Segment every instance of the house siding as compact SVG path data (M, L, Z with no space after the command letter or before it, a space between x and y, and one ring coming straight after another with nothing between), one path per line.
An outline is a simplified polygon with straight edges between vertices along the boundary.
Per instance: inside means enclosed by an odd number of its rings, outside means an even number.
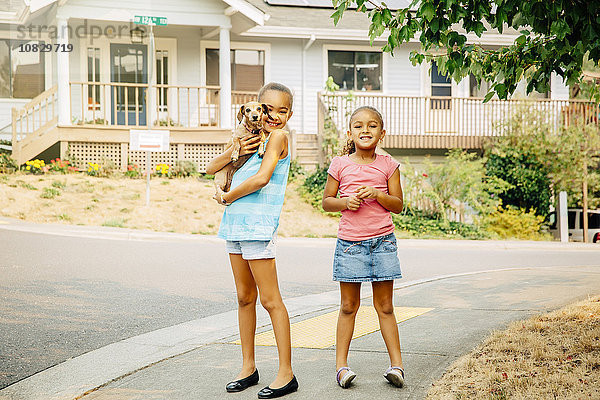
M12 136L12 107L19 108L23 107L26 103L30 101L29 99L0 99L0 139L5 140L11 140Z
M302 41L298 39L292 40L275 40L271 41L271 76L266 78L272 81L279 82L289 87L292 91L294 95L294 115L289 124L289 128L294 130L300 134L302 124Z
M327 79L324 47L335 47L335 43L327 41L316 41L306 50L305 69L306 102L302 98L302 53L308 39L275 39L271 42L271 74L267 79L285 84L293 90L295 96L294 103L294 116L290 121L289 127L299 133L314 134L318 132L318 115L317 93L324 90L325 80ZM421 76L419 68L413 66L407 58L411 48L407 46L396 51L393 57L387 53L383 55L385 59L383 68L384 94L401 94L407 96L419 96L421 92ZM365 42L344 42L344 45L359 46L365 46ZM378 51L380 47L374 46L373 50Z
M400 94L404 96L420 96L422 83L421 80L420 68L417 66L413 66L409 59L409 55L410 51L418 49L417 45L408 45L395 50L393 56L388 53L384 54L387 67L384 72L384 82L385 94Z

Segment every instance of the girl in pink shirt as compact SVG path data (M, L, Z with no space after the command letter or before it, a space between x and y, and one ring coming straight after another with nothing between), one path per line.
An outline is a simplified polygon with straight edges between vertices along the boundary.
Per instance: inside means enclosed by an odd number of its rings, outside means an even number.
M336 380L341 387L347 388L356 375L348 366L347 358L355 324L355 319L360 303L361 282L372 282L373 301L378 317L382 335L390 358L390 366L383 376L396 387L403 387L404 376L398 330L393 308L393 280L402 277L397 252L396 238L390 212L399 213L403 208L403 195L400 181L399 164L389 156L376 154L375 149L384 136L383 117L374 107L364 106L355 110L350 118L347 145L342 156L334 157L329 168L322 204L324 210L331 212L341 211L342 215L339 226L337 243L334 256L333 279L340 282L341 304L336 333Z

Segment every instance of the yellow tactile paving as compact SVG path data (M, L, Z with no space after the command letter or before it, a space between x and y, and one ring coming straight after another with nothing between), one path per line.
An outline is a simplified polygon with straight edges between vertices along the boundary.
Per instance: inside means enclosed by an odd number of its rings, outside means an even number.
M335 334L337 321L338 311L328 313L291 324L291 335L292 347L301 348L315 348L319 349L333 346L335 343ZM373 306L361 306L357 314L353 338L361 337L379 330L379 325L376 311ZM434 308L402 307L395 307L395 313L398 324L399 323L431 311ZM256 335L255 340L256 345L269 346L276 346L273 329ZM239 340L231 343L240 344Z

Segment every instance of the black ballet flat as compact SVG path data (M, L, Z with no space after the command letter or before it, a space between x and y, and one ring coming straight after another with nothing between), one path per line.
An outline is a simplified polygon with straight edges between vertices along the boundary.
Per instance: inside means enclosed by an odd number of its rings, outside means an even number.
M295 375L290 382L281 388L273 389L268 386L260 390L258 394L258 399L269 399L281 397L291 393L297 391L298 387L298 383Z
M259 380L259 374L257 368L252 374L245 378L233 381L228 383L226 387L227 392L239 392L244 390L251 386L258 384Z

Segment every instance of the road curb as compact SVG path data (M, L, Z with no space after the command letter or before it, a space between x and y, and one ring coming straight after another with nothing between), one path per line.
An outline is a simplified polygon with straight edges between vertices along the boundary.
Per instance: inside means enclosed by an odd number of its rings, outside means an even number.
M0 217L0 230L5 230L65 236L112 240L152 241L185 242L222 243L223 240L214 235L199 235L165 232L159 232L111 227L32 223L5 217ZM445 240L434 239L398 239L398 249L409 248L434 248L465 249L472 248L510 250L514 249L525 250L538 250L542 249L572 251L600 251L600 245L591 243L571 243L531 241L458 240L452 239ZM277 237L278 244L284 245L332 247L337 238L331 238Z

